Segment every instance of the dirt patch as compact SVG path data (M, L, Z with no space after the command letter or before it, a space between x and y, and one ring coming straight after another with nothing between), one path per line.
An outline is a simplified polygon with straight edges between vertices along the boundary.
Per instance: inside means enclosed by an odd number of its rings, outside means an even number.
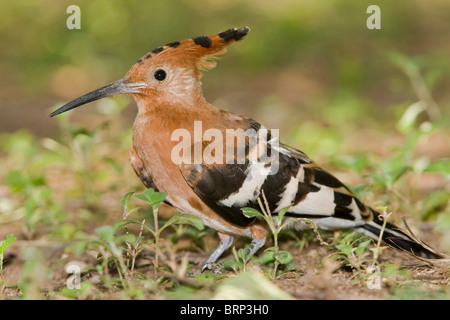
M281 243L283 250L289 250L293 256L294 270L283 273L272 280L275 285L295 299L333 300L350 299L366 300L381 299L444 299L449 297L449 273L448 264L436 265L427 264L406 254L390 249L384 251L380 259L381 269L379 287L371 287L370 276L364 268L358 269L347 266L345 262L333 258L331 249L313 240L301 250L288 242ZM90 294L77 296L78 299L115 299L121 297L123 288L119 286L106 287L103 277L96 269L101 260L94 252L86 252L79 257L66 253L61 243L45 241L18 241L6 256L2 277L4 282L0 294L3 299L16 299L25 293L20 289L30 276L43 276L39 281L33 280L35 294L52 299L57 298L65 298L60 294L66 287L69 275L65 268L68 262L76 263L82 267L82 281L92 284ZM157 272L160 283L164 277L167 284L158 290L143 290L147 294L140 298L157 299L172 297L171 293L178 290L181 286L189 289L189 294L174 297L186 299L208 299L204 292L213 292L224 278L232 277L237 273L222 268L220 264L213 270L205 273L218 277L213 282L203 282L198 280L201 262L207 257L206 253L190 252L188 256L189 263L193 265L187 277L171 272L166 266ZM155 277L153 265L155 256L153 251L144 249L137 258L135 272L150 280ZM255 270L266 275L272 271L270 267L260 264L258 260L253 260L246 266L246 270ZM41 264L35 266L37 270L31 271L27 259L31 258L26 248L36 248L39 256L33 258ZM172 258L177 264L181 264L186 251L175 254ZM110 275L117 276L112 264L109 269ZM232 257L232 252L228 253L222 260ZM396 272L386 271L396 265ZM38 268L47 271L40 274ZM257 256L263 256L261 251ZM198 294L192 295L197 290ZM31 292L27 292L28 298Z

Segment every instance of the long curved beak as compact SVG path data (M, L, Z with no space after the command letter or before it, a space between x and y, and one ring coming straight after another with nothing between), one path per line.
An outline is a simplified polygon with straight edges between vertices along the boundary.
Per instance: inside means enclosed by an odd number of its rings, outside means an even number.
M139 89L146 87L143 83L130 83L128 76L121 79L106 85L100 88L86 94L64 105L56 110L50 114L50 117L60 114L83 105L100 99L105 97L112 96L120 94L139 93Z

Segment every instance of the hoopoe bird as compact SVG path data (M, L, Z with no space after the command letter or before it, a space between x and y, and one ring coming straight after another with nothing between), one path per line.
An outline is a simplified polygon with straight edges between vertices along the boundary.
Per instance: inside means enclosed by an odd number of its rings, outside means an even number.
M362 203L344 184L331 174L314 163L305 153L281 143L269 130L255 120L216 108L205 100L201 88L202 71L214 68L219 55L224 53L226 47L247 35L249 27L228 29L212 36L201 36L161 46L142 56L123 78L71 101L49 115L54 116L93 101L106 97L121 94L131 95L136 101L138 112L133 126L132 143L129 156L133 168L145 186L167 194L166 201L178 210L201 218L206 226L216 229L221 242L204 263L203 267L210 266L231 246L235 237L244 236L251 237L252 241L247 250L247 260L265 244L269 229L261 219L244 215L241 208L248 207L259 209L258 200L263 194L272 215L289 206L284 219L307 218L324 230L353 229L378 239L382 226L379 212ZM382 238L386 244L424 258L441 258L442 256L411 237L391 223L387 223ZM196 138L180 148L180 139L184 134ZM232 137L220 146L223 137Z

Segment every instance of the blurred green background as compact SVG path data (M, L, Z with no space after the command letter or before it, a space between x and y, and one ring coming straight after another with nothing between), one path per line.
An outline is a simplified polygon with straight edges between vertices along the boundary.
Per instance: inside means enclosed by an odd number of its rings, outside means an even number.
M261 1L213 0L144 1L106 0L87 1L49 0L32 1L22 0L3 0L0 4L0 132L9 132L24 128L40 135L53 135L57 127L56 120L46 117L56 103L66 102L88 91L122 77L135 62L147 52L165 43L201 35L209 35L234 27L248 26L252 29L246 40L231 47L218 67L203 78L205 97L220 107L257 118L271 128L281 128L283 134L310 119L327 125L344 125L352 128L385 125L389 128L408 105L418 100L419 90L411 85L411 78L406 72L409 63L419 70L439 107L441 118L448 119L450 96L450 2L445 0L379 1L344 0L324 1L265 0ZM370 30L366 27L367 7L375 3L381 7L381 30ZM69 30L66 26L67 6L77 4L81 10L81 30ZM80 122L96 112L91 104L73 116ZM133 104L123 115L130 126L136 110Z

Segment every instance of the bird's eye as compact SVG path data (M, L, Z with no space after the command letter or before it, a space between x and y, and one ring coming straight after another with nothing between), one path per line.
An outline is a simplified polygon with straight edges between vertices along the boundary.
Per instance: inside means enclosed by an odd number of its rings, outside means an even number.
M160 69L158 70L154 73L154 78L159 81L161 81L165 79L166 77L166 72L163 70Z

